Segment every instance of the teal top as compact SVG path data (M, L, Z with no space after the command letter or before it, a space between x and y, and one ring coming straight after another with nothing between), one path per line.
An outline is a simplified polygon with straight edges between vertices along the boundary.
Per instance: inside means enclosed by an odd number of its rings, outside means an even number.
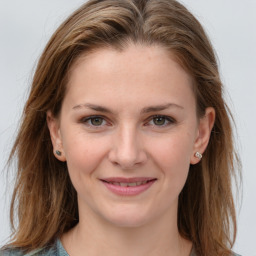
M60 240L58 239L54 245L50 247L47 247L42 249L38 249L29 253L25 254L22 250L14 249L8 249L1 251L0 252L0 256L69 256L69 255L64 248ZM196 256L196 254L194 250L193 249L190 255L191 256ZM235 254L232 256L239 256L241 255Z
M50 247L46 247L42 249L38 249L29 253L25 253L18 249L7 249L2 251L3 253L4 254L0 253L1 256L69 256L65 249L64 248L60 240L58 239L54 245Z

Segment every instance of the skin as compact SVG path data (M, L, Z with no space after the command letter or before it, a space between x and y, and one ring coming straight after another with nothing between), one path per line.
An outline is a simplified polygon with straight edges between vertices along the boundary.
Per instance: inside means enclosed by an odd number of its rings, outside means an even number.
M109 48L101 49L80 58L72 67L66 93L59 118L55 118L50 111L46 114L54 150L62 151L61 157L55 154L60 161L66 161L72 182L78 194L79 216L79 224L60 238L69 255L82 255L86 252L90 255L134 255L189 256L192 247L192 243L180 237L177 226L177 217L178 197L186 181L190 164L197 164L200 160L194 156L196 151L203 153L208 143L215 116L214 108L207 108L204 117L197 118L195 97L192 90L192 79L174 60L166 50L158 46L131 45L122 52ZM150 188L136 196L119 196L108 190L101 180L109 177L154 177L156 180Z

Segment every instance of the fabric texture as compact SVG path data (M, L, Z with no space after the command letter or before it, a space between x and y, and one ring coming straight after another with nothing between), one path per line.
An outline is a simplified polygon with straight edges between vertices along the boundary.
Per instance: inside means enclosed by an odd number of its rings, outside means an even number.
M58 239L54 245L52 247L48 247L41 249L36 250L26 254L22 250L14 249L8 249L0 251L0 256L69 256L69 255L64 248L60 240ZM190 255L191 256L197 256L193 248ZM240 256L242 255L234 254L232 255L235 256Z
M0 256L69 256L68 254L61 243L62 242L58 239L55 244L51 247L44 247L46 248L36 250L29 253L25 253L21 250L16 249L12 249L2 250L4 251L0 252Z

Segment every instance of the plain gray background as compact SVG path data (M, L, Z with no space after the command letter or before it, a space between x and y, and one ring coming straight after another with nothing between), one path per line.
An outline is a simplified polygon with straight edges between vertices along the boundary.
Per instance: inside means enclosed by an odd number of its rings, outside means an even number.
M256 123L256 19L256 0L183 0L182 2L189 8L204 26L211 39L219 59L222 78L226 88L226 98L235 118L237 126L236 142L241 156L243 167L243 193L242 208L237 203L238 215L238 234L234 250L244 256L256 256L256 251L255 247L256 237L255 233L256 229L255 219L256 213L256 189L254 185L256 181L256 174L254 165L256 141L255 131ZM28 88L31 81L35 65L47 41L59 24L84 1L78 0L53 0L49 1L43 0L0 0L0 136L0 207L1 211L0 226L0 246L5 243L10 232L8 215L10 196L12 188L12 182L6 183L6 171L5 164L13 142L24 103L28 93Z

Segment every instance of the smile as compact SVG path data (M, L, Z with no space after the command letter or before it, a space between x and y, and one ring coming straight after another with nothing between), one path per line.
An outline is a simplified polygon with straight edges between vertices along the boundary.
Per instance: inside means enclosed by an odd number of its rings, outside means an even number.
M157 179L155 178L145 178L141 177L139 178L110 178L101 180L107 189L117 195L128 196L134 196L139 194L149 189L154 183Z
M149 181L143 181L139 182L128 183L118 182L108 182L108 183L119 186L124 187L130 187L139 186L143 184L145 184Z

